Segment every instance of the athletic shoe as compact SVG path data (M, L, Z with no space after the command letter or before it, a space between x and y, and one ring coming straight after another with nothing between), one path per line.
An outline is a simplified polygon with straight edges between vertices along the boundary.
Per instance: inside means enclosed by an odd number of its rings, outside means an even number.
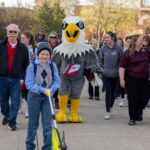
M92 99L94 98L91 96L89 96L90 101Z
M104 117L105 120L107 120L111 119L111 112L106 112L106 113Z
M8 120L5 116L2 121L2 125L6 125L8 122Z
M29 118L29 114L27 110L25 113L25 118Z
M121 102L119 104L120 107L127 107L128 105L128 104L127 100L123 99L121 99Z
M130 120L128 123L128 125L132 126L136 125L136 121L134 120Z
M95 101L96 99L97 101L101 99L99 97L95 97Z
M8 129L11 131L15 131L17 129L16 125L8 125Z

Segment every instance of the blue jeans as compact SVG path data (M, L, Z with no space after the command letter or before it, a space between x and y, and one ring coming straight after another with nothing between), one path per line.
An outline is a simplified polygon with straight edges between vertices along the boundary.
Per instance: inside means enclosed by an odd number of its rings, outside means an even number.
M50 108L50 106L49 102L48 97L44 96L40 96L40 95L30 92L29 91L27 100L28 104L29 118L27 131L26 146L26 150L35 150L36 145L34 144L35 138L36 134L37 136L37 131L39 123L40 114L41 112L42 123L43 131L43 135L44 141L43 139L44 145L42 148L42 150L52 150L51 132L52 130L52 116Z
M8 118L9 117L10 107L9 105L9 101L6 101L6 100L2 102L1 107L1 114L5 117L3 118Z
M0 105L2 108L1 110L3 115L8 119L9 123L9 125L16 125L16 121L18 113L20 102L20 90L19 86L20 80L19 78L0 77ZM10 107L9 105L9 97L11 102Z

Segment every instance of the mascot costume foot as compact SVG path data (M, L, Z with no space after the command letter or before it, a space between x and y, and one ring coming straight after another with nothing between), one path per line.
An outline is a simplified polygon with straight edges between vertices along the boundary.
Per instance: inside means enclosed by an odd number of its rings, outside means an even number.
M67 108L68 96L64 95L60 95L62 96L59 96L59 109L60 107L59 112L56 116L56 121L59 122L67 122L68 121L67 118Z
M82 118L78 115L78 112L80 104L80 99L71 99L71 113L68 119L69 122L80 123L82 122Z

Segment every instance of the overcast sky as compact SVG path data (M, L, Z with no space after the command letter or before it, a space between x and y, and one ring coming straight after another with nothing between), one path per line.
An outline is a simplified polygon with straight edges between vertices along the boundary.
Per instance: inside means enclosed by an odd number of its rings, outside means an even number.
M17 2L21 2L23 4L21 5L28 6L26 5L31 6L32 6L32 5L34 2L34 0L0 0L0 4L1 2L5 2L5 5L8 6L12 6L17 4ZM80 0L80 4L87 4L87 2L91 1L89 0ZM145 2L149 2L150 4L150 0L145 0ZM138 3L140 1L138 0L134 0ZM121 1L122 1L123 0L121 0Z
M1 2L5 2L6 7L7 6L11 6L17 4L17 1L21 2L25 5L32 5L34 1L35 0L0 0L0 4ZM87 0L79 0L81 1L79 2L83 4L87 2L85 1L89 1Z
M24 4L28 4L29 5L33 3L35 1L33 0L0 0L0 2L5 2L6 7L7 6L11 6L17 4L17 2L22 2Z

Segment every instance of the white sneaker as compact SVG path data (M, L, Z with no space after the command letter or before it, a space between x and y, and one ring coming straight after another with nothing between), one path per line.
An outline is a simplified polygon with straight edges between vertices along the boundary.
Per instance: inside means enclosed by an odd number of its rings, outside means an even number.
M106 112L106 115L105 113L104 119L108 120L111 119L111 112Z
M29 115L27 110L25 113L25 118L29 118Z
M128 105L128 104L127 100L123 99L121 99L121 102L119 104L120 107L127 107Z

